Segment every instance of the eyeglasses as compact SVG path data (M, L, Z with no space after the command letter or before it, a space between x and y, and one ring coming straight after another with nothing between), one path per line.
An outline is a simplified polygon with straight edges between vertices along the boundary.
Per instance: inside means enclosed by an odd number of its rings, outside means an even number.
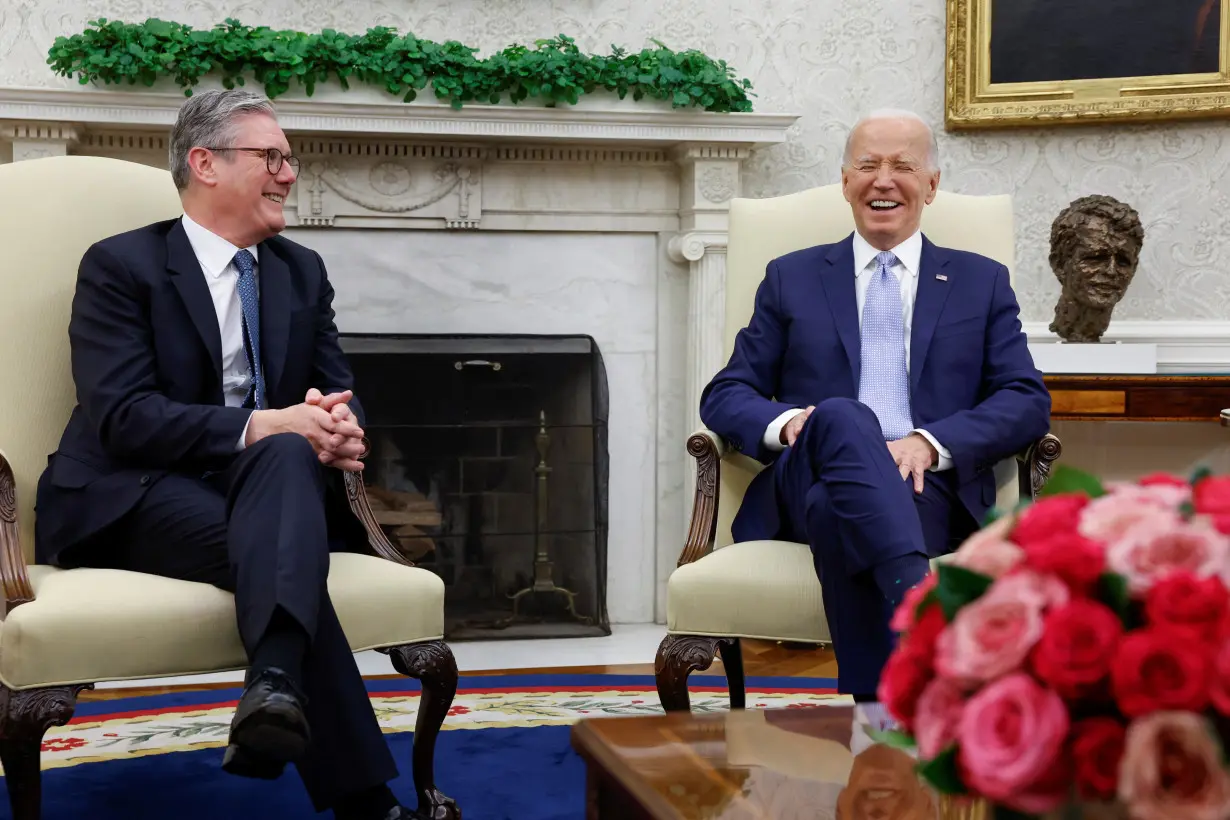
M240 151L254 154L265 158L268 171L272 176L279 173L284 162L288 163L297 176L299 172L300 164L299 158L288 154L284 154L277 148L216 147L215 147L202 146L209 150L218 152L223 151Z

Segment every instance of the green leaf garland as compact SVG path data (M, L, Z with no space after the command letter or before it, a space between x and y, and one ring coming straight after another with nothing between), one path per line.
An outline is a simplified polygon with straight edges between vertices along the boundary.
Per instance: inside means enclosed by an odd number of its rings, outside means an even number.
M533 46L512 45L485 58L476 57L477 49L454 41L436 43L380 25L359 36L326 29L316 34L247 26L232 18L205 31L155 18L134 24L99 18L80 33L57 37L48 54L48 64L57 75L77 78L82 85L93 83L153 86L160 78L171 78L188 95L206 75L216 75L226 89L244 85L248 77L262 85L271 100L298 86L311 96L320 84L333 80L346 90L352 81L381 89L410 103L429 84L438 98L460 109L466 102L498 103L506 99L516 104L535 97L548 105L575 104L582 95L606 90L622 98L669 100L675 108L696 108L721 113L751 111L750 80L737 78L727 63L695 50L677 52L654 40L655 47L632 53L613 45L610 55L585 54L564 34L536 41Z

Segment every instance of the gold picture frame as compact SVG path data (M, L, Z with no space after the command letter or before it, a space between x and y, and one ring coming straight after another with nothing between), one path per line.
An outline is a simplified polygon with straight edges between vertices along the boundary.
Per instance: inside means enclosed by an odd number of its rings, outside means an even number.
M1230 0L947 0L945 99L945 126L950 130L1211 118L1230 115ZM991 27L994 8L996 28Z

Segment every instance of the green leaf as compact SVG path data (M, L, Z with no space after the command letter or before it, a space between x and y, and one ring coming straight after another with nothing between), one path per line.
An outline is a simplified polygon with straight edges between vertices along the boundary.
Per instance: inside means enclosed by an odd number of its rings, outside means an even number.
M1105 495L1106 491L1099 479L1091 474L1065 465L1056 465L1050 478L1039 494L1040 498L1068 493L1084 493L1091 498L1096 498Z
M1189 479L1189 483L1193 486L1204 479L1213 475L1213 471L1207 466L1201 465L1193 471Z
M924 778L937 790L943 793L958 795L966 793L966 788L959 775L956 762L957 750L956 745L951 745L938 755L930 760L920 763L917 767L918 773Z
M867 729L867 734L874 741L896 748L908 750L916 748L916 741L910 734L894 729L883 730L877 729Z
M992 506L984 516L982 524L983 528L987 527L994 523L1004 515L1004 511L996 506Z
M937 570L938 576L935 592L944 614L946 620L950 622L962 607L980 597L993 584L993 578L949 563L940 563Z
M1119 616L1125 627L1129 627L1131 601L1127 579L1118 573L1107 571L1099 576L1097 588L1098 598L1115 612Z

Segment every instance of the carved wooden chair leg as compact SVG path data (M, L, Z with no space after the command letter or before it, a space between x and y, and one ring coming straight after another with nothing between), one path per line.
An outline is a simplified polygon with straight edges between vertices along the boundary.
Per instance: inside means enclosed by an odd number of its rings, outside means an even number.
M48 729L66 724L72 718L78 693L84 689L93 688L93 684L79 684L68 686L16 691L0 686L0 763L2 763L14 820L41 820L41 774L40 755L43 736Z
M727 680L731 709L744 709L746 702L746 693L741 642L736 637L728 641L720 642L718 648Z
M690 711L690 700L688 690L688 677L694 671L704 671L710 667L721 645L738 641L733 638L687 635L667 635L660 644L655 662L655 680L660 700L665 711ZM742 668L740 659L739 682L742 690Z
M422 691L413 741L413 754L412 769L418 800L417 814L425 820L460 820L461 813L454 800L445 795L436 788L434 778L434 754L436 742L455 695L458 682L458 672L454 656L448 646L442 640L391 647L389 652L394 668L401 674L420 680Z

